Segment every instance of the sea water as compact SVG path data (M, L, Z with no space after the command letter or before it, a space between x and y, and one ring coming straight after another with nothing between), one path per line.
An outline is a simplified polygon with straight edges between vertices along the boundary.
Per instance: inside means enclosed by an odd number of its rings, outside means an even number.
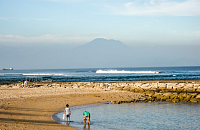
M103 104L105 103L87 105L83 106L79 106L71 107L71 123L65 121L67 120L62 118L63 112L57 113L52 115L52 119L61 124L73 127L80 129L101 130L145 130L143 129L152 130L158 129L161 130L200 130L200 103L178 103L164 102L160 103L158 102L156 103L135 103L113 104ZM84 125L82 112L89 111L91 114L91 125Z
M29 70L0 70L0 82L18 82L26 79L32 81L30 82L41 81L42 78L43 82L50 79L54 81L60 82L87 81L128 81L149 80L187 80L200 79L200 66L193 66L191 67L144 67L122 68L99 68L67 69L51 69ZM105 73L97 73L99 72L107 72Z

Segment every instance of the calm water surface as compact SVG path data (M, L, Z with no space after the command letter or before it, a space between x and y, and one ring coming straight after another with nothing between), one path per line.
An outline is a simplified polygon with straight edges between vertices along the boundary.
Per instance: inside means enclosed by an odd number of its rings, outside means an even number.
M126 104L94 104L90 105L82 106L71 107L72 114L71 116L71 120L70 124L65 122L65 118L63 121L62 116L63 112L52 115L52 119L56 121L61 124L66 125L80 129L101 130L103 129L108 130L138 130L146 129L151 130L157 129L168 130L178 130L182 129L195 130L200 130L200 103L128 103ZM82 113L86 110L91 113L91 124L88 129L88 125L84 126L83 118Z

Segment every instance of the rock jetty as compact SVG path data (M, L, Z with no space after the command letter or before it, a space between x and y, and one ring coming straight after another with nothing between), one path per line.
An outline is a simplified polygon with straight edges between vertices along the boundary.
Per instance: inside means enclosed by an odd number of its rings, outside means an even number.
M28 83L29 88L60 88L87 89L104 89L105 91L112 90L124 91L128 91L140 94L140 96L139 97L134 99L130 99L130 101L111 101L111 103L116 104L118 104L126 102L159 102L168 101L176 103L177 102L196 102L194 103L200 102L200 80L161 80L157 81L105 81L83 82L51 82L53 83L45 82L29 82L29 85ZM20 88L22 84L18 83L0 83L0 88Z

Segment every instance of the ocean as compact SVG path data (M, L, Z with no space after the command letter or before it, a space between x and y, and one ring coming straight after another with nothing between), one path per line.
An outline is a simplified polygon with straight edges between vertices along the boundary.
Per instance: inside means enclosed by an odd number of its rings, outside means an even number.
M41 69L21 70L0 70L0 82L17 82L28 79L31 82L39 81L42 82L49 80L60 82L64 82L85 81L137 81L142 80L140 81L149 80L193 80L200 79L200 66L189 66L187 67L143 67L121 68L96 68L74 69Z
M62 118L63 110L59 113L52 115L52 119L57 122L61 124L73 127L84 130L89 130L87 129L94 130L142 130L146 129L147 130L200 130L200 103L185 103L157 102L153 102L151 103L135 103L113 104L106 104L102 103L71 107L71 113L72 113L70 118L72 122L69 123L65 121L67 120ZM85 111L89 111L91 115L91 126L86 125L85 127L83 120L83 116L82 113Z

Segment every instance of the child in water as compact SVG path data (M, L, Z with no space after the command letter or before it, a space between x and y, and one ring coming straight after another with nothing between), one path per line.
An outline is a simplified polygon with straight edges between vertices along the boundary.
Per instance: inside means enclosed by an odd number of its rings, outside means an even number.
M70 118L71 112L68 104L67 103L65 110L64 109L64 114L66 114L66 120L68 123L68 118L70 123Z
M86 112L83 112L84 122L85 125L86 123L87 118L86 120L87 117L88 119L88 125L90 125L90 113L88 111L84 111Z

